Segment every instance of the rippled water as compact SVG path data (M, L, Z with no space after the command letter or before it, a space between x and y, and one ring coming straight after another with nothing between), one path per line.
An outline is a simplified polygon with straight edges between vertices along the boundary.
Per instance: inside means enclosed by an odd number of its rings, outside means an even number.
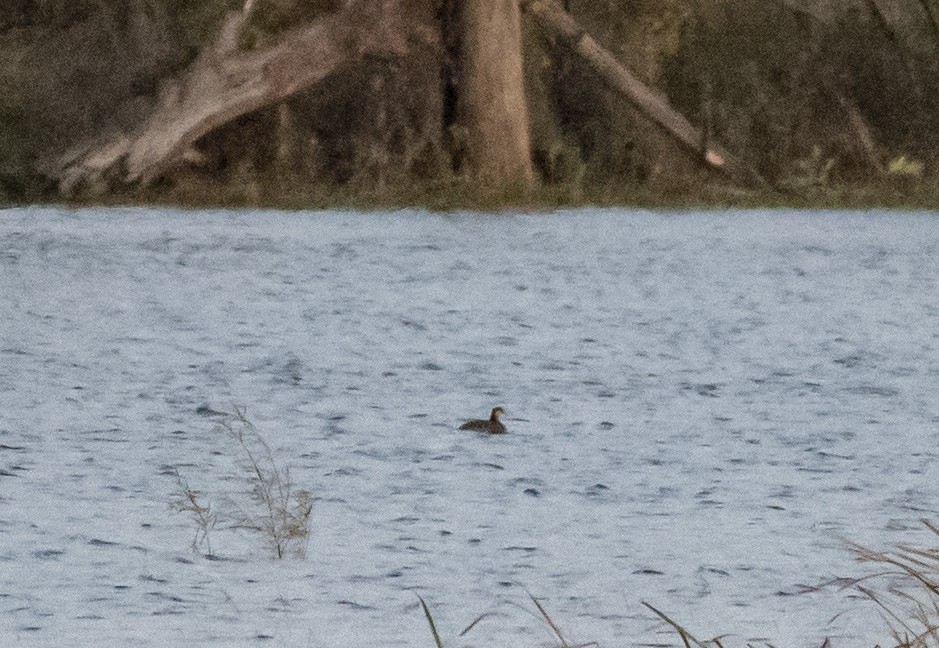
M531 610L524 587L537 594L570 638L613 647L676 641L639 603L644 600L668 612L703 638L730 632L729 644L765 639L779 646L816 646L828 635L839 645L871 645L885 638L875 611L841 591L804 592L800 586L858 572L839 538L879 544L922 540L919 518L936 517L939 420L939 220L934 214L741 212L664 214L590 210L552 215L302 214L49 209L0 211L0 632L12 645L231 646L432 646L412 589L431 602L448 645L536 646L551 638ZM296 482L314 492L313 530L307 560L272 561L256 539L242 531L216 531L212 558L190 552L193 524L168 506L177 489L174 470L208 494L233 490L231 447L204 412L241 403ZM456 430L463 418L484 416L493 405L505 405L510 435L490 438ZM454 635L483 612L494 612L462 639Z

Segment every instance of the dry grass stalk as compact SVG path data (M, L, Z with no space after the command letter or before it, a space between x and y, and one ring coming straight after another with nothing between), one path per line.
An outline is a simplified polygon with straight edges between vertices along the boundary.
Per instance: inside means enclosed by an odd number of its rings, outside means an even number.
M435 624L433 617L424 599L419 594L417 596L431 630L437 648L443 648L443 645Z
M681 639L685 648L692 648L692 644L700 648L711 648L715 646L718 648L723 648L722 639L727 635L720 635L709 640L705 641L699 640L684 627L664 613L643 600L642 605L652 612L676 631ZM768 648L773 648L771 645L767 644Z
M290 476L289 467L278 465L269 446L256 431L254 425L246 418L244 408L235 407L233 415L219 423L219 428L230 436L237 444L244 461L243 465L250 488L248 495L252 506L246 509L236 504L237 514L234 525L254 531L264 538L278 560L291 553L299 557L305 557L310 530L310 517L312 509L312 498L309 491L297 488Z
M180 493L175 499L171 501L171 506L178 512L188 512L191 516L196 527L195 534L191 544L192 551L196 553L203 544L207 554L212 554L210 538L210 533L215 527L220 519L218 513L212 509L211 503L202 504L200 498L203 494L191 488L176 470L176 478Z
M879 551L854 543L848 543L848 547L855 555L858 561L876 564L884 568L854 583L853 587L876 605L890 632L896 648L939 648L939 548L924 549L907 545L899 545L891 551ZM939 529L927 520L922 523L934 534L939 536ZM871 581L886 581L886 586L878 589L865 583Z
M234 406L234 412L221 420L216 428L234 443L248 489L222 498L222 507L217 509L204 502L204 494L190 487L177 473L178 494L170 503L176 511L190 513L196 527L192 547L194 552L203 547L211 554L209 533L221 523L226 527L247 529L259 535L279 560L290 554L303 558L306 554L310 532L312 497L308 490L298 488L291 478L289 467L279 464L270 448L246 416L244 408Z
M545 623L557 640L559 648L596 648L599 644L595 642L572 644L567 642L557 625L553 620L544 607L527 589L526 592L540 614L540 619ZM437 648L443 648L443 643L437 630L435 622L428 606L421 596L417 595L421 606L434 638ZM483 619L493 615L493 612L486 612L475 618L458 636L463 637ZM519 605L524 611L535 614L529 610Z

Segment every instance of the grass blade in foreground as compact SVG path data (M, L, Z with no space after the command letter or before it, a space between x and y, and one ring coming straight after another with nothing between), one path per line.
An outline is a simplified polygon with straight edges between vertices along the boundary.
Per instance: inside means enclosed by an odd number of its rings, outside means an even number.
M559 629L545 609L535 597L526 588L526 592L541 614L544 620L560 642L561 648L588 648L599 644L594 641L572 645L567 642L562 635Z
M564 638L559 629L548 614L544 608L534 596L527 589L526 592L541 614L549 627L553 632L560 642L563 648L570 648L568 643Z
M487 612L480 615L465 628L459 635L460 637L464 636L483 619L493 615L491 612Z
M677 631L683 641L686 648L691 648L689 641L693 643L700 648L707 648L706 644L698 640L685 629L662 612L649 604L643 601L642 605L649 609Z
M415 594L419 600L426 618L428 622L434 638L437 648L444 648L440 638L430 611L424 599L419 594Z

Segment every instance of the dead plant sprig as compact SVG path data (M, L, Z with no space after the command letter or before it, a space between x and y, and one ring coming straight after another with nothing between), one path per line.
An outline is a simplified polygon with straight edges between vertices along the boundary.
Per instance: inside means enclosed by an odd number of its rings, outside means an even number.
M244 408L233 406L233 415L219 422L219 428L235 441L242 457L247 481L250 486L248 493L252 508L236 507L239 512L234 525L257 532L268 543L276 557L280 559L291 553L299 557L305 556L310 532L310 518L312 510L312 498L309 491L297 488L290 476L289 466L279 466L270 448L246 416Z
M204 544L206 553L211 555L212 551L210 539L210 532L215 528L219 521L219 514L212 507L210 502L203 504L200 499L202 495L199 491L192 489L186 481L182 478L177 470L175 476L180 493L171 502L172 508L178 512L185 512L190 514L196 528L191 545L192 551L197 552Z
M209 532L218 526L246 529L256 533L269 547L276 558L281 559L289 555L305 557L309 542L312 506L312 496L308 490L298 488L292 480L289 467L278 462L269 446L246 415L245 407L233 406L233 412L218 421L216 429L234 443L234 454L241 466L247 490L226 494L219 498L220 504L217 508L205 502L202 493L190 487L176 471L178 494L170 503L176 511L189 512L197 528L191 548L197 552L203 545L210 554Z
M939 549L914 547L908 544L899 545L888 551L879 551L851 542L845 542L858 561L883 566L883 569L856 582L853 587L876 605L889 630L897 648L939 648ZM922 520L925 527L935 535L939 535L939 529L927 520ZM886 586L877 588L875 583L885 579Z

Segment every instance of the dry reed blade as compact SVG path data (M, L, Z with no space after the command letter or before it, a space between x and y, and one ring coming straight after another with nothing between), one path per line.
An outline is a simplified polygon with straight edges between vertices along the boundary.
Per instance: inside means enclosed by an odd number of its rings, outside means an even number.
M722 642L723 639L730 635L724 634L726 635L720 635L715 637L711 639L709 643L713 643L719 648L725 648Z
M433 635L437 648L444 648L438 632L432 615L425 601L420 595L415 593L420 603Z
M706 644L697 639L683 627L665 614L643 600L642 605L646 607L658 616L669 625L673 627L679 635L687 648L691 648L689 641L693 643L700 648L708 648Z
M937 556L933 551L920 549L904 545L898 545L897 548L902 558L913 564L926 568L930 568L934 567L937 560Z
M896 559L888 558L886 562L897 567L913 579L920 582L921 585L935 595L939 596L939 586L930 580L914 567Z
M904 621L870 589L864 587L858 586L858 590L864 594L882 610L882 611L896 622L896 626L886 618L888 623L895 635L895 638L899 640L899 634L895 631L898 626L908 633L913 631L905 621Z
M491 612L487 612L480 615L467 626L458 636L464 636L475 626L482 620L487 617L491 616L495 613Z
M561 633L559 629L548 614L544 608L534 596L526 588L526 592L537 608L548 625L561 643L564 648L571 648Z

